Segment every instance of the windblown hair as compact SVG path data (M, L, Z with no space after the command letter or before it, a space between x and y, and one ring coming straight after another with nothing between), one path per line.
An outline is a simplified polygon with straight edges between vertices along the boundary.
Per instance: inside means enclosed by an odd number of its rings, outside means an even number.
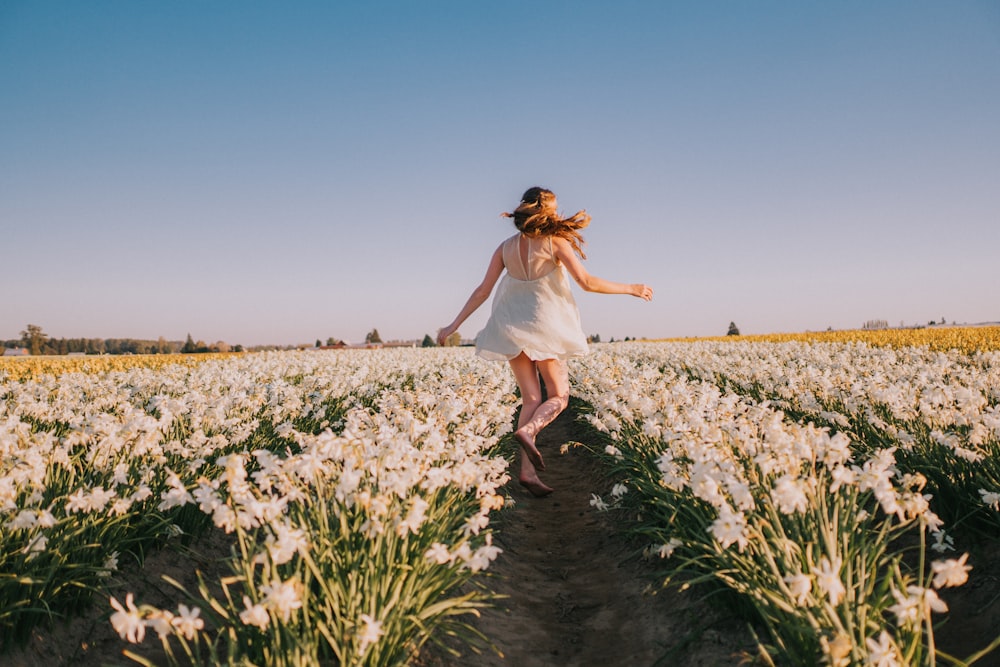
M584 209L566 218L559 217L555 204L556 198L552 191L538 187L533 187L525 191L518 206L513 213L502 213L503 217L513 217L515 226L522 233L530 237L555 236L566 239L581 258L587 259L581 248L585 241L579 231L589 225L591 218Z

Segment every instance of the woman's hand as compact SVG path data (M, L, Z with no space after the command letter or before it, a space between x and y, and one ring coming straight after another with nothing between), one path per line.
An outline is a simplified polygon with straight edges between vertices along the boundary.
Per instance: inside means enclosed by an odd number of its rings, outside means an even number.
M652 288L643 284L632 284L630 294L646 301L651 301L653 294Z
M437 336L437 342L439 346L444 346L446 339L453 333L458 329L452 325L448 325L438 331Z

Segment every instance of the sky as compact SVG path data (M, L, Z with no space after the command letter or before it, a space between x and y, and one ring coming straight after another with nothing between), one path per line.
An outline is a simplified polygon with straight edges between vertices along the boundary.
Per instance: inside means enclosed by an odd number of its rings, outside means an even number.
M515 230L500 213L513 210L525 188L537 185L553 189L565 214L586 208L593 221L584 232L587 270L605 279L653 286L654 301L574 291L586 333L609 338L723 335L733 321L744 334L856 328L873 319L898 324L1000 322L1000 2L906 0L821 2L738 1L314 2L4 0L0 10L0 339L16 339L29 323L55 338L129 338L290 345L336 338L358 343L374 328L385 339L419 339L449 323L484 275L492 251ZM460 328L471 339L489 316L488 302Z

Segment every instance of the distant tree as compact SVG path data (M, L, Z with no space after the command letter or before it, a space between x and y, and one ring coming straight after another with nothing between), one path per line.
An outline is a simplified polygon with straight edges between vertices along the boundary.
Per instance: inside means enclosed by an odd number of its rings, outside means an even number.
M317 348L322 347L322 342L320 339L316 339L315 343L315 347Z
M371 344L380 344L383 342L377 329L377 327L370 332L366 335L365 342Z
M737 326L734 322L730 322L728 330L726 336L739 336L740 332Z
M451 334L447 336L444 342L444 346L448 347L459 346L461 345L461 337L460 332L456 331Z
M333 337L329 337L326 342L326 345L330 346L334 346L342 344L344 342Z
M425 334L425 335L420 346L425 348L429 347L435 347L436 345L435 341L429 334Z
M587 337L588 344L589 343L600 343L601 339L599 334L593 334Z
M42 348L48 336L43 331L41 326L32 324L28 324L26 330L22 331L20 335L24 344L29 350L30 354L35 355L41 354Z
M180 351L185 354L189 354L193 353L197 351L197 347L190 333L188 333L186 340Z

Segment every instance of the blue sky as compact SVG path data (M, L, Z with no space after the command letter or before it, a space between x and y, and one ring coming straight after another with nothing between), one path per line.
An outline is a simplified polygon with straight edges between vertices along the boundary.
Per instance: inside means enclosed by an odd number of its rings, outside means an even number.
M576 293L586 331L604 338L721 335L733 320L745 334L853 327L875 318L900 323L1000 321L1000 3L994 2L288 2L7 2L0 5L0 222L3 246L0 339L15 338L31 322L55 337L202 339L250 345L307 343L332 336L356 342L375 327L385 339L420 338L449 322L482 277L491 251L514 230L500 215L532 184L552 188L567 214L584 207L594 218L586 233L589 271L612 280L649 283L657 292L652 304L627 297ZM461 330L469 338L486 322L488 303Z

